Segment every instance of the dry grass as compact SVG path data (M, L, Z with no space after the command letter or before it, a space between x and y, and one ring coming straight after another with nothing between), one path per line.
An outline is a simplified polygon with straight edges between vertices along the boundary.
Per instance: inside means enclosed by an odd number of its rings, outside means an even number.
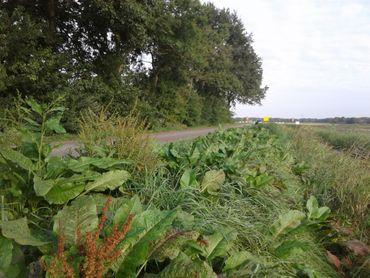
M150 171L156 168L160 162L153 150L151 140L148 133L145 122L141 121L138 116L132 115L123 118L115 115L109 115L106 110L102 109L98 114L90 110L86 111L82 116L80 122L79 140L85 145L85 150L90 156L111 155L118 158L132 161L134 166L132 170L136 173L146 170Z
M306 175L310 182L309 187L315 195L320 197L324 203L329 205L342 221L354 227L357 234L364 241L369 242L369 236L368 226L370 222L370 166L369 161L361 159L355 159L348 153L332 150L331 147L321 143L313 131L305 128L300 128L293 130L288 130L292 137L293 146L295 150L298 159L307 162L310 167Z

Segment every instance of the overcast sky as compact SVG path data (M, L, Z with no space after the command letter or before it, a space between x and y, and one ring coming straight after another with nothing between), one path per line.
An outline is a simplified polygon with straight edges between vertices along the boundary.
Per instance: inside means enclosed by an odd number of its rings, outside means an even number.
M253 33L254 43L254 48L263 61L264 77L264 84L270 87L265 98L262 102L262 106L255 106L237 105L235 112L237 116L261 116L268 115L274 117L297 117L370 116L370 0L212 0L202 2L213 2L218 8L226 7L236 11L243 22L248 33Z

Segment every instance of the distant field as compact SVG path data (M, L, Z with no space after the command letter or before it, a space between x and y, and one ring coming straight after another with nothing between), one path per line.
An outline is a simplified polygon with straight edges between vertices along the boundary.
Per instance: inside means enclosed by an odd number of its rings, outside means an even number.
M313 129L318 136L326 143L331 146L336 150L347 151L351 153L356 156L363 158L369 158L370 154L370 125L328 125L324 126L315 126Z

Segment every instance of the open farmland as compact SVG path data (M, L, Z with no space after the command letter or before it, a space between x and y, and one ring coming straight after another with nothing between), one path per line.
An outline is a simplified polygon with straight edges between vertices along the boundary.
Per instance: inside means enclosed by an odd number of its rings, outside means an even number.
M85 145L78 157L50 157L51 149L46 138L54 133L63 133L65 128L59 123L64 108L41 105L29 98L23 110L28 115L18 130L18 144L12 148L3 145L0 149L0 192L1 198L0 277L137 277L369 277L369 223L370 175L368 162L334 150L320 141L320 137L304 127L290 127L267 125L218 130L206 136L190 140L164 144L153 143L144 133L142 124L133 118L106 118L92 114L82 122L79 138Z

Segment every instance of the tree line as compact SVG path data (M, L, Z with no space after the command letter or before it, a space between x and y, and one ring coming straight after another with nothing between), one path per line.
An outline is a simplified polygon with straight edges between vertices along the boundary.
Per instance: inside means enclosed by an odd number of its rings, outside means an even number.
M0 109L4 109L16 95L31 96L40 101L46 102L63 95L68 112L64 120L70 130L74 130L79 113L88 107L95 110L108 104L109 110L125 116L135 110L154 127L158 126L211 124L231 120L230 108L237 102L247 104L258 104L264 98L267 88L262 86L262 69L261 60L252 47L252 37L246 30L237 14L227 9L220 9L209 3L203 4L195 0L9 0L1 0L0 13Z
M370 124L370 117L333 117L329 118L269 118L269 122L276 122L293 123L296 121L298 121L302 123L320 123L341 124ZM260 121L264 120L262 118L252 117L248 118L238 117L233 119L237 122L247 121L245 120L247 119L250 121Z

